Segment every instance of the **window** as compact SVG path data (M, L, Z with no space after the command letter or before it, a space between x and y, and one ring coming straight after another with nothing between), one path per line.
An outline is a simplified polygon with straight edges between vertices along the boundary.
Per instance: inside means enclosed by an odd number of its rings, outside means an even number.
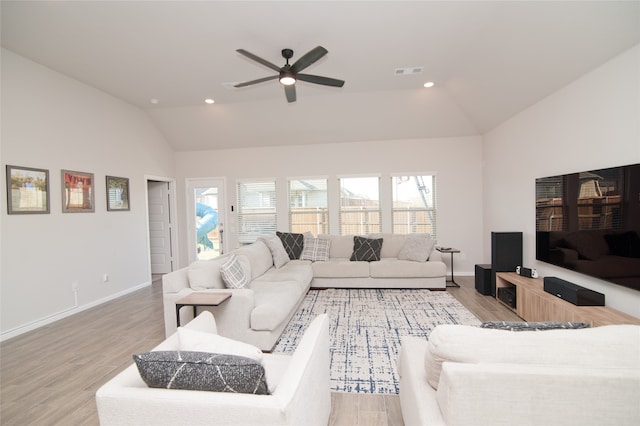
M266 180L264 181L242 181L237 183L238 233L238 241L242 244L249 244L256 241L259 236L276 232L276 191L275 180Z
M400 234L423 233L429 234L433 240L437 239L436 214L436 193L435 176L429 175L423 175L421 176L392 176L392 183L393 198L392 217L392 232Z
M327 195L327 179L291 179L289 182L288 194L289 192L289 217L290 231L296 233L301 233L308 231L315 235L329 233L329 229Z
M381 214L379 190L379 177L349 177L347 178L340 178L340 213L339 217L340 231L340 235L347 235L351 234L360 235L381 232Z

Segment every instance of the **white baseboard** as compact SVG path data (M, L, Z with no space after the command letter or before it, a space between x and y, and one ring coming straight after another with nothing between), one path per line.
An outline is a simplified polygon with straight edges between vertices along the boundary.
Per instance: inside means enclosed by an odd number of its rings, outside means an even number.
M51 315L31 322L4 332L0 334L0 342L17 336L44 326L64 318L94 307L118 298L151 285L152 283L148 281L147 282L111 295L84 305L72 307L63 311Z

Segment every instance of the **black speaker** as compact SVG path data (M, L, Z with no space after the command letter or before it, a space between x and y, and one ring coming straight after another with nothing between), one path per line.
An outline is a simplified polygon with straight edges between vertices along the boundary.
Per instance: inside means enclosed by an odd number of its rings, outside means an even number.
M554 277L544 277L544 289L545 291L571 303L578 306L605 306L605 295L564 280Z
M496 296L496 272L515 272L517 266L522 265L523 251L523 232L491 232L491 264L492 268L491 275L491 295Z
M491 295L491 265L487 264L475 264L475 289L480 293L484 295Z

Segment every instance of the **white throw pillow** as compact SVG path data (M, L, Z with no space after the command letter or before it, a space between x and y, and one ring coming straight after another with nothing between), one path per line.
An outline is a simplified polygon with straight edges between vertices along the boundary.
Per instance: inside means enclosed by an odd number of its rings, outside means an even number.
M398 254L398 260L406 260L420 262L426 262L428 259L432 251L435 244L435 241L425 236L413 235L407 235L403 246Z
M215 334L192 330L182 327L178 327L177 331L179 344L178 347L180 351L191 351L213 353L234 355L246 357L254 360L260 362L263 356L262 351L258 348L249 344L231 339Z
M224 263L220 269L221 276L227 288L245 288L249 282L249 279L241 265L236 255L232 253L227 262Z
M220 268L224 262L228 259L228 256L223 256L213 259L193 262L189 267L187 271L189 286L196 291L215 288L223 289L225 286L220 275Z
M301 260L322 261L327 261L329 257L330 241L329 239L319 238L308 238L305 236L304 240L304 244L303 251L301 255Z
M277 235L272 235L274 236L261 237L258 239L263 241L267 246L271 252L274 266L278 269L280 268L290 261L289 255L287 253L281 240Z

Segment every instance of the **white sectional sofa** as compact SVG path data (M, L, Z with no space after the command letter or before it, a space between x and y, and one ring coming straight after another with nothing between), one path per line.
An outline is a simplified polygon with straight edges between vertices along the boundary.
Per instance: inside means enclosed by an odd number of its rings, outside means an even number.
M104 426L142 425L267 425L316 426L327 425L331 411L329 346L329 322L326 315L319 315L307 328L293 355L263 354L262 361L271 395L261 395L195 390L151 388L145 384L135 364L131 365L101 387L95 394L100 424ZM209 312L204 312L183 328L208 334L216 334L216 322ZM158 351L176 351L182 346L178 333L174 333L153 350Z
M407 336L402 339L398 367L400 379L400 398L402 415L406 426L451 425L594 425L640 425L640 325L611 325L594 328L538 331L509 331L458 325L439 325L433 331L428 340Z
M392 288L426 288L444 291L446 287L446 266L437 250L430 248L414 260L397 259L401 251L407 252L407 235L376 234L368 237L383 239L379 261L349 261L354 248L354 236L320 235L318 239L329 240L329 253L326 259L319 261L294 259L278 268L274 265L274 257L268 245L262 240L239 248L217 259L195 262L186 267L163 276L163 294L165 329L166 336L171 335L177 328L176 301L194 292L232 292L232 297L219 306L197 308L211 311L215 316L219 333L224 336L252 344L266 351L270 351L311 287ZM250 278L247 288L232 289L226 288L220 273L220 267L231 255L235 255ZM193 319L193 309L183 307L180 312L180 323L184 324Z

